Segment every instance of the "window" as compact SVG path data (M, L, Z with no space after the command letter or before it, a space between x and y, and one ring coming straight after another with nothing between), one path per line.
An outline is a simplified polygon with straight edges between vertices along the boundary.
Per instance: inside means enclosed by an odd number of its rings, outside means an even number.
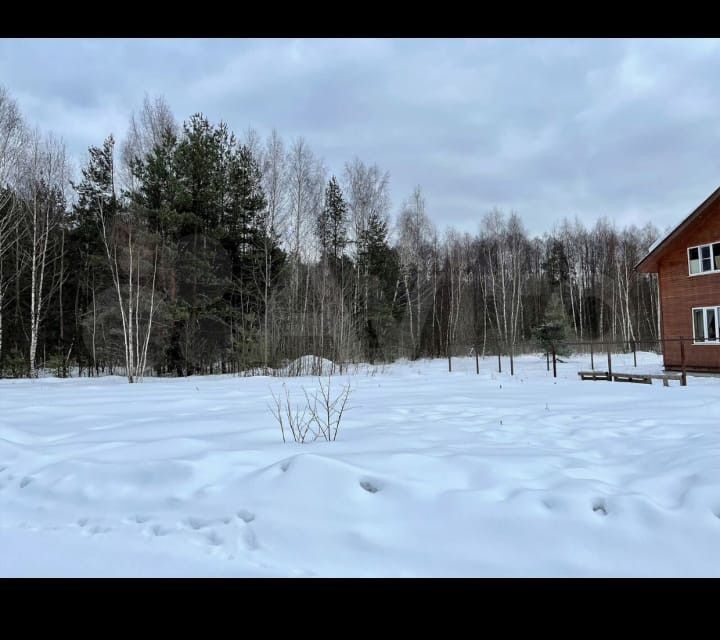
M702 344L707 343L711 343L720 344L720 306L715 307L695 308L692 310L693 316L693 326L694 342Z
M711 244L697 246L688 249L689 271L690 275L694 275L704 273L720 272L720 242Z

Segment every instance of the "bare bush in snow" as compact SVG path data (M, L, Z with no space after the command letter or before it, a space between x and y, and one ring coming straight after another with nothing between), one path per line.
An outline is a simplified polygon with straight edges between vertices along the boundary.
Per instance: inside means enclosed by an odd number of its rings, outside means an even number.
M351 391L350 383L342 386L335 394L331 388L331 376L329 376L326 385L318 379L319 389L311 393L301 386L305 401L304 406L297 404L293 405L288 388L283 383L283 391L277 395L271 390L273 404L268 406L280 427L283 442L287 442L286 429L290 432L295 442L303 443L321 438L329 442L336 440L344 413L348 409L347 405Z

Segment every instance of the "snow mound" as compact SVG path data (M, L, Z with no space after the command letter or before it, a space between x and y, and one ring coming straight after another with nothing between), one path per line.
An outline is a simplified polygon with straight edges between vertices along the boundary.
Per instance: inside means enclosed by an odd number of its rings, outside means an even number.
M283 369L284 375L293 375L297 376L308 375L330 375L337 372L340 368L334 362L328 359L313 355L304 355L288 363Z

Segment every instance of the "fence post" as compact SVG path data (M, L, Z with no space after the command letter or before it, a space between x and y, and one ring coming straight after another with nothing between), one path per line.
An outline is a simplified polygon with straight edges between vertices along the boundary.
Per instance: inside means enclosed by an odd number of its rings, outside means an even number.
M556 353L555 346L553 343L552 347L552 351L553 371L553 377L555 378L557 377L556 362Z
M510 362L511 376L514 376L514 369L513 352L513 348L511 345L510 350Z
M632 340L632 345L634 361L634 367L637 367L636 350L636 344L635 340Z
M686 370L684 340L682 336L680 339L681 363L681 369L682 373L681 382L681 386L687 386Z
M500 352L498 352L498 372L500 373L502 372L501 365L501 359Z
M590 345L590 352L591 366L591 370L594 370L594 356L593 343L591 340Z
M447 354L448 360L448 371L451 372L452 372L451 356L451 351L449 345L448 346Z
M607 348L608 368L608 372L609 380L612 381L612 370L611 353L611 349L610 344L606 344Z
M549 356L550 358L550 353L548 349L546 352L546 360L547 370L549 373L550 369L550 361Z
M476 374L480 375L479 374L479 357L477 347L477 345L475 345L475 350L476 370Z

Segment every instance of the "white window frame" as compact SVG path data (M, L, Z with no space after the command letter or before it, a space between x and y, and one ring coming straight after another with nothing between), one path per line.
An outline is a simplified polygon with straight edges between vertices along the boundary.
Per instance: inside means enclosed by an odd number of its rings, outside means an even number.
M720 345L720 304L712 306L704 307L693 307L691 313L693 336L693 344L700 345ZM703 323L704 335L708 335L708 312L712 311L715 315L715 328L716 338L713 340L698 340L696 335L695 314L698 310L703 310Z
M720 239L712 242L693 246L687 248L688 272L690 277L693 277L720 273L720 268L715 268L715 256L713 250L713 245L720 244ZM697 273L691 273L691 266L690 251L697 248L700 264L700 271ZM702 250L704 247L708 247L710 252L711 269L707 271L702 271Z

